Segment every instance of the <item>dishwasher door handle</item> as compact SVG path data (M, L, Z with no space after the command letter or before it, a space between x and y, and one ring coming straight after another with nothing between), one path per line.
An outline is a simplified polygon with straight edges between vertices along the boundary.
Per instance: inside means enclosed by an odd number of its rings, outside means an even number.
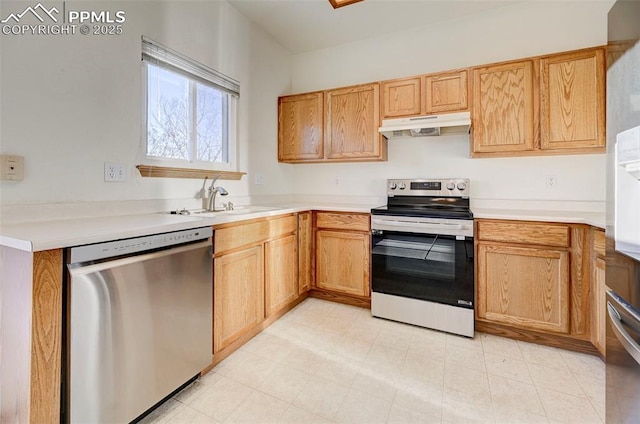
M186 252L203 248L209 246L213 249L211 240L207 240L201 242L185 245L150 253L136 255L113 260L106 260L100 263L85 265L79 265L69 264L69 273L72 277L77 276L100 272L109 269L149 260L163 257L178 253Z

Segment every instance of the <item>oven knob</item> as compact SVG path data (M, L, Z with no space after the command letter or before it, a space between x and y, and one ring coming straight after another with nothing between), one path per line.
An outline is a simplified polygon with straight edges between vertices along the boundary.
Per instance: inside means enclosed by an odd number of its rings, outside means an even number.
M406 187L405 183L401 182L399 185L399 189L402 190L404 190Z
M389 183L389 187L391 190L395 190L397 187L397 183L392 181L392 182Z
M451 182L448 182L446 186L447 190L453 190L457 187L456 186L454 181L449 181Z
M467 184L463 182L461 182L457 184L457 186L458 190L463 191L467 188Z

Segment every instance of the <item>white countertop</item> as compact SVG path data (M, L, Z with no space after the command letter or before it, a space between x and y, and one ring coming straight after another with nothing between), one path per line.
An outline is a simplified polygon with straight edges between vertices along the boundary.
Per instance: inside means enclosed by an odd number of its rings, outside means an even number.
M271 210L251 212L250 207L245 207L248 213L243 213L242 207L238 207L234 213L219 212L207 214L181 215L174 215L166 213L154 213L73 219L47 220L32 222L7 224L0 226L0 245L27 251L41 251L141 236L207 226L309 210L322 210L369 213L371 208L379 205L319 204L297 204L259 205L258 209L271 208Z
M257 205L254 212L250 206L239 207L232 213L221 212L209 214L175 215L164 213L146 213L142 214L72 219L46 220L32 222L7 224L0 227L0 245L11 247L27 251L38 251L61 248L174 231L265 217L310 210L318 210L369 213L372 207L381 205L312 203L279 204ZM605 213L510 209L473 208L474 218L580 223L605 228Z
M603 229L605 228L605 212L569 211L538 210L516 209L501 209L479 208L473 208L474 218L481 219L494 219L511 220L534 221L555 222L581 224L589 225Z

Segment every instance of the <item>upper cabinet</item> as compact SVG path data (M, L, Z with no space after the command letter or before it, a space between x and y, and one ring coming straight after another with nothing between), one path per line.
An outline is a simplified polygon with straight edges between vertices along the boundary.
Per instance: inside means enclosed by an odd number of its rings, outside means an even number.
M534 142L534 61L527 60L505 64L474 68L473 73L472 138L473 152L516 152L533 150Z
M422 88L422 77L416 77L382 82L382 119L420 115L422 112L422 105L421 100L423 91Z
M540 59L540 68L541 148L546 150L596 148L605 146L605 74L604 49L585 51L551 56Z
M429 75L425 75L425 110L426 114L432 114L444 112L464 111L468 109L468 70L462 70L453 72Z
M540 57L519 61L473 68L472 155L476 157L592 153L604 153L605 139L605 75L604 48L594 48Z
M302 161L323 159L324 153L324 115L323 96L322 92L311 93L284 97L279 98L278 125L278 161Z
M377 159L381 157L381 142L378 130L380 125L379 112L379 83L330 90L326 92L326 134L327 158L337 160L348 160Z
M430 114L444 113L468 110L468 71L466 70L453 71L445 73L431 74L409 78L381 82L382 98L382 119L389 119Z
M329 91L279 97L279 118L278 161L295 163L302 162L328 162L375 161L386 160L386 139L379 134L378 129L380 125L380 102L379 83L341 88Z
M377 133L382 120L435 114L470 111L472 120L471 140L471 157L496 157L565 154L605 153L605 47L597 47L580 50L418 76L279 98L278 160L282 162L346 162L386 160L387 139Z

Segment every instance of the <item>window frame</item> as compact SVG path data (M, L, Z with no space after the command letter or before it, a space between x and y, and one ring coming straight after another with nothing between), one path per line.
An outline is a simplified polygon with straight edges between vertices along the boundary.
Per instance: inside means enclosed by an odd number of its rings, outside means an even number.
M185 69L174 70L172 65L167 66L161 61L155 63L151 60L144 59L144 54L141 63L142 100L141 139L138 156L142 165L191 169L230 171L237 171L237 120L239 95L234 95L228 90L222 88L214 82L190 73ZM188 148L190 159L171 158L151 155L148 154L148 133L149 69L149 63L188 79L190 109L197 110L197 83L217 90L225 94L226 114L222 120L223 128L227 129L227 141L226 146L227 162L210 162L197 159L197 135L190 137ZM160 46L168 52L177 55L183 60L187 60L198 66L208 69L202 64L179 53L173 51L143 36L143 43L150 42L156 46ZM196 126L197 114L190 114L191 122L188 123L191 128L190 134L198 133L193 130ZM229 80L236 82L239 90L239 83L229 78ZM228 78L214 70L211 71Z

